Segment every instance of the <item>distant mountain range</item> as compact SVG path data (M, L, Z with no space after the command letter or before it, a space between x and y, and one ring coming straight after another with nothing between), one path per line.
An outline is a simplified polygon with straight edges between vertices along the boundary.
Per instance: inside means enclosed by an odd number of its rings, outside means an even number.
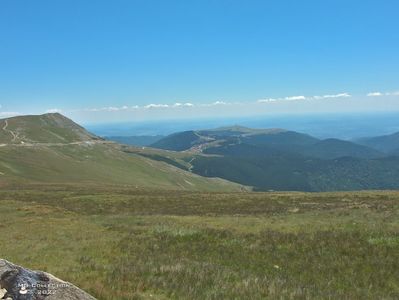
M396 134L391 136L371 138L355 142L333 139L321 140L306 134L280 129L253 129L237 126L200 131L187 131L173 134L153 143L151 147L163 150L140 152L141 155L168 162L203 176L212 177L218 177L242 184L252 186L259 190L288 190L311 191L356 190L367 189L399 189L399 159L396 149ZM177 156L170 151L176 151L182 155Z
M106 140L88 132L82 127L60 114L46 114L38 116L22 116L0 120L0 185L28 183L54 184L61 183L113 185L131 185L140 188L170 189L200 191L240 191L252 186L254 190L322 191L380 189L399 189L399 133L350 141L335 139L319 139L303 133L281 129L254 129L238 126L216 128L216 129L180 132L164 137L142 137L119 140L119 143Z
M139 136L106 136L105 139L116 142L122 144L138 146L147 146L151 145L164 138L165 136L160 135L148 136L143 135Z
M376 137L366 138L356 140L357 143L371 147L379 151L383 152L387 154L399 154L399 132L389 135L380 136Z
M109 185L127 185L140 188L186 190L199 191L237 191L242 189L241 185L232 183L221 179L205 178L163 162L156 161L136 154L129 154L121 150L121 145L104 140L88 132L82 127L60 114L56 113L37 116L21 116L0 120L0 185L19 184L91 184L104 186Z
M360 158L376 158L384 156L383 152L369 146L363 145L353 142L336 139L329 139L321 140L306 134L280 129L253 129L236 126L232 127L227 127L210 130L194 131L188 131L172 134L150 145L152 147L167 150L180 151L195 150L199 150L203 153L223 155L235 150L236 155L243 154L239 151L247 151L246 155L273 153L281 152L295 154L299 154L308 157L313 157L325 159L332 159L346 156ZM253 153L248 153L249 149L241 145L252 146L250 151L256 151Z

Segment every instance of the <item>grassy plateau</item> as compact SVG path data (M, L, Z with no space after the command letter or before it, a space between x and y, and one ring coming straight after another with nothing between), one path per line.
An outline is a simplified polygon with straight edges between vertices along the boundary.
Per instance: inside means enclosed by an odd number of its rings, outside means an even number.
M99 299L365 299L399 299L399 192L287 193L237 193L170 191L113 186L83 185L54 185L3 186L0 191L1 245L0 256L29 268L44 270L79 286Z

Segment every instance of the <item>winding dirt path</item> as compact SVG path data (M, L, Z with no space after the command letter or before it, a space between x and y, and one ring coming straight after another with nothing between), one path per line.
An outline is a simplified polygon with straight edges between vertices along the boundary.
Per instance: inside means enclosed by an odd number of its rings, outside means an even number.
M105 144L113 144L113 142L101 140L100 141L96 140L92 141L82 141L66 143L49 143L27 142L23 142L22 140L20 144L17 143L13 144L18 138L19 140L19 133L16 133L9 129L8 128L9 124L7 119L3 122L5 122L4 127L3 125L2 130L11 135L12 139L10 143L4 143L0 144L0 147L13 146L25 147L46 146L56 146L77 145L84 145Z
M18 134L16 134L12 131L8 129L7 130L8 124L8 120L5 120L5 124L2 129L7 132L11 134L12 136L12 142L15 142L16 138L17 140Z
M87 145L85 146L104 144L111 145L115 144L113 142L105 141L78 141L80 142L60 143L47 143L25 142L21 142L21 144L10 144L12 143L4 144L0 144L0 147L4 147L8 146L15 147L33 147L54 146L58 146L63 147L61 146L76 145Z
M194 166L193 167L192 163L195 159L197 157L193 157L188 163L190 164L188 170L190 172L192 172L192 170Z

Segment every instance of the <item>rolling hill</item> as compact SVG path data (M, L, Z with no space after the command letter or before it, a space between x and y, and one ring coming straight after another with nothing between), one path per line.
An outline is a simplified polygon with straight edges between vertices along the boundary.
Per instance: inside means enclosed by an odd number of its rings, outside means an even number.
M318 141L317 139L305 134L279 129L253 129L240 126L233 126L208 130L194 131L186 131L172 134L149 146L156 148L167 150L180 151L197 149L201 150L223 143L244 143L254 145L265 145L273 147L277 149L286 145L300 145L300 146L312 144Z
M306 156L314 157L324 159L334 159L347 156L348 157L364 158L366 159L382 157L383 155L382 153L376 150L369 147L350 142L337 139L330 138L330 139L323 140L303 149L302 154Z
M306 134L280 129L254 129L238 126L233 126L209 130L195 131L187 131L173 134L162 139L151 145L152 147L167 150L179 151L192 150L210 154L218 154L223 155L225 151L233 151L238 155L240 151L244 151L241 156L249 155L253 156L254 153L249 153L249 148L261 155L269 154L272 152L287 153L309 157L325 159L333 159L347 156L359 158L377 158L383 156L381 152L366 146L357 144L353 142L336 139L332 139L321 140ZM248 147L238 146L240 145L247 145Z
M378 150L352 142L335 139L321 140L306 134L280 129L254 129L236 126L196 131L187 131L173 134L157 141L152 146L160 149L125 146L105 140L90 133L71 120L59 114L46 114L38 116L23 116L0 120L0 184L19 183L41 183L54 184L63 183L126 185L147 188L203 191L242 190L243 186L250 186L257 190L333 191L338 190L382 189L399 189L399 156L387 155Z
M21 116L0 120L0 143L3 144L39 143L67 143L100 140L100 138L86 131L85 129L59 113L52 113L52 114Z
M396 154L399 153L399 132L396 132L396 133L388 135L373 137L367 138L363 138L356 141L358 143L375 149L382 152L388 153L392 153Z
M155 159L167 162L200 175L210 177L218 177L242 184L252 186L259 190L331 191L340 190L385 189L399 189L399 157L389 156L373 148L352 142L335 139L320 140L306 134L280 129L252 129L236 126L217 129L177 133L162 140L153 145L161 148L184 151L174 153L185 153L184 159L171 152L163 152L159 150L150 154L148 151L139 154Z
M152 147L167 150L180 151L187 150L196 145L207 142L201 139L203 138L194 131L186 131L172 134L150 145Z
M220 179L205 178L161 162L135 154L129 154L121 151L121 145L102 140L67 118L59 114L46 114L38 116L23 116L0 120L0 183L4 184L15 183L70 183L106 185L127 185L157 189L205 190L211 191L228 190L240 190L242 186Z

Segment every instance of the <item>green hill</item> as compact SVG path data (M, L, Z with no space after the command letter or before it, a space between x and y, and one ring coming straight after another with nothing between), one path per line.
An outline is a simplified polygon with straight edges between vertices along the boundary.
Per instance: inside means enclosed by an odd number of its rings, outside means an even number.
M51 114L23 116L19 116L0 120L0 143L10 143L14 144L29 143L67 143L76 142L91 141L101 139L86 131L85 129L59 113L51 113Z
M399 145L399 132L393 134L368 138L365 138L357 140L358 143L378 150L387 153L398 153Z
M366 158L364 159L381 157L384 155L382 153L376 150L369 147L342 140L330 138L316 143L304 149L302 153L307 156L320 158L323 159L333 159L348 156L358 158Z
M231 127L223 127L215 129L195 131L186 131L172 134L162 139L151 145L152 147L167 150L182 151L200 147L201 149L206 148L211 145L218 144L225 141L231 141L239 143L242 141L248 144L259 145L265 144L277 146L281 145L283 146L289 144L306 145L314 143L318 141L318 139L305 134L279 129L253 129L240 126L233 126Z
M192 171L203 176L218 177L246 185L253 185L256 190L307 191L317 191L370 190L399 189L399 157L392 157L368 160L348 157L339 158L334 160L308 159L298 156L290 156L284 155L243 157L227 156L214 157L198 156L192 163Z
M381 152L369 147L351 142L337 139L332 139L321 140L306 134L280 129L253 129L240 126L233 126L208 130L194 131L188 131L172 134L162 139L151 145L152 147L167 150L179 151L190 150L200 151L204 153L212 154L225 155L224 151L233 151L237 156L240 151L244 151L241 156L249 155L253 156L255 150L260 155L275 151L300 155L310 157L325 159L333 159L347 156L358 158L376 158L384 156ZM250 153L248 153L249 148L241 146L242 144L250 146L256 146L251 148ZM226 148L226 144L235 148L230 147Z
M247 136L243 136L242 142L245 143L260 146L264 146L273 147L277 149L284 150L288 150L292 151L294 146L294 148L312 145L318 142L320 140L309 135L292 131L278 130L280 131L273 131L265 133L260 133L254 134Z
M238 183L254 187L258 190L332 191L339 190L386 189L399 189L399 158L394 156L390 157L381 152L370 147L343 140L335 139L320 140L306 134L280 129L253 129L236 126L192 132L191 138L184 148L186 155L183 159L170 152L145 153L141 154L191 171L202 176L223 178ZM173 148L174 143L179 144L179 137L186 141L186 134L177 133L162 140L163 145L167 144L169 148Z
M187 150L194 146L195 145L200 143L201 141L201 136L199 135L194 131L184 131L186 132L175 133L177 134L172 134L152 144L151 146L157 148L167 150L180 151Z
M129 154L122 151L120 145L104 141L89 133L83 128L59 114L45 114L47 115L20 117L0 120L3 125L0 150L0 183L4 184L13 183L62 183L131 185L132 186L163 189L204 190L210 191L231 190L240 190L242 186L219 179L205 178L161 162L135 154ZM17 135L15 139L10 131Z

